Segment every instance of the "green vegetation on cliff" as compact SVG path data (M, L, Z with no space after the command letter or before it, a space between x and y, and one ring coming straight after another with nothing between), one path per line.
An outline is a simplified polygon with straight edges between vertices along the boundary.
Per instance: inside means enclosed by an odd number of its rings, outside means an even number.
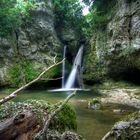
M38 74L38 73L34 68L32 63L28 61L24 61L26 60L22 61L22 63L13 65L9 70L8 76L10 81L12 84L12 85L19 86L20 86L34 79Z
M53 0L55 13L56 23L56 28L59 28L59 26L63 26L62 25L70 28L74 28L80 35L82 33L83 35L82 31L82 27L84 22L84 18L82 14L82 6L80 4L79 0Z
M86 24L85 28L84 28L87 35L92 35L93 31L98 30L105 28L105 25L110 21L114 14L115 10L116 1L112 0L95 0L90 8L90 12L85 17ZM85 0L85 2L86 2L88 6L90 4L89 0Z
M111 0L95 0L92 4L90 8L89 14L85 15L86 25L84 29L86 33L87 37L87 38L89 41L89 47L87 50L85 57L86 62L85 65L85 71L84 76L85 80L89 81L98 82L102 81L108 78L107 75L107 70L105 66L105 62L103 59L105 53L107 49L106 42L104 41L106 41L108 37L106 33L107 24L111 21L116 10L116 7L117 1ZM85 0L88 6L90 2L89 0Z
M20 26L23 22L23 18L27 17L28 15L29 17L29 11L33 6L33 1L31 0L26 1L20 0L1 0L0 3L0 36L5 37L10 34Z
M88 81L97 82L103 81L105 78L105 74L106 76L105 70L103 65L100 61L98 57L97 59L96 53L95 46L93 46L92 45L91 50L87 51L87 54L85 55L86 59L85 69L84 71L84 75L83 75L85 80L88 82Z

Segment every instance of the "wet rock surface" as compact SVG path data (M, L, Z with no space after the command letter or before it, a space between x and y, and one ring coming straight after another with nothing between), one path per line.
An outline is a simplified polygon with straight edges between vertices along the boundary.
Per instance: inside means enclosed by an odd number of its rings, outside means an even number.
M110 90L100 90L100 93L103 95L105 95L105 98L103 98L100 100L104 103L115 103L125 105L131 106L139 109L140 107L140 98L139 100L140 95L138 93L138 95L134 93L136 93L140 91L137 89L112 89Z
M115 126L111 129L110 133L110 136L115 138L117 140L122 140L120 139L129 140L127 139L134 140L139 140L140 138L140 111L139 114L138 113L135 117L131 117L129 120L125 121L121 121L114 125Z

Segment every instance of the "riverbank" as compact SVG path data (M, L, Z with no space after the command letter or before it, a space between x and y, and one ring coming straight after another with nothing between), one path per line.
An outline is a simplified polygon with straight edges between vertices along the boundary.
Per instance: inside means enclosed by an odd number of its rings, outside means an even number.
M114 103L131 106L136 108L140 109L140 91L137 89L113 89L109 90L100 90L100 93L106 97L102 98L101 97L101 101L104 103Z
M108 103L119 104L126 105L137 108L138 109L140 109L140 88L139 86L127 83L123 83L115 82L117 83L110 82L106 82L108 83L105 83L101 85L96 86L96 87L101 95L102 95L101 98L101 102L104 103Z

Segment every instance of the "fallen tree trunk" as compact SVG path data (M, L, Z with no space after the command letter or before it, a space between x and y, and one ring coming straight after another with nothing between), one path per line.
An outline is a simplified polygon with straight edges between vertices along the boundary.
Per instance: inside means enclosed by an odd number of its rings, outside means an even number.
M32 140L33 135L39 130L39 127L36 116L33 112L29 111L25 111L21 113L20 113L12 118L8 119L5 121L0 123L0 140Z

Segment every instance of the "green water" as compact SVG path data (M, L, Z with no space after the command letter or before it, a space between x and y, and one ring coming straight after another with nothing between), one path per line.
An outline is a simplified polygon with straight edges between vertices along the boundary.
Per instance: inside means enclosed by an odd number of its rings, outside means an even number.
M99 96L99 95L92 91L93 92L78 92L77 95L70 100L70 104L75 108L77 114L78 132L80 134L86 138L88 140L101 140L101 139L104 135L113 125L116 122L121 118L127 114L133 111L133 110L134 109L123 106L115 105L107 104L109 105L104 105L101 110L96 110L88 109L88 101L93 98ZM67 97L69 93L62 92L56 93L50 93L46 91L24 91L15 98L14 101L24 101L28 99L42 99L48 101L52 103L55 103ZM114 109L120 109L124 110L124 113L121 114L115 113L112 111ZM5 94L0 94L0 97L7 95Z

